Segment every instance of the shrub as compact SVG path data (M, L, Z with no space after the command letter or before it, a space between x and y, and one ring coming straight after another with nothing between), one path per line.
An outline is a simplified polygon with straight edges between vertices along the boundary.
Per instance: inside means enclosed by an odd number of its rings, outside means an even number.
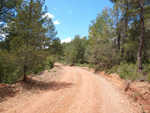
M7 77L7 81L6 82L10 84L14 83L22 76L20 74L21 70L20 69L16 69L15 71L14 69L14 72L9 74ZM19 77L19 75L20 75L20 76Z
M150 72L150 64L144 64L143 67L143 72L147 74L148 73Z
M40 50L37 51L33 51L31 52L33 53L28 55L29 59L28 57L27 68L27 75L32 73L36 74L39 73L45 69L46 54L47 53Z
M77 63L74 65L81 67L90 67L90 64L86 63L80 64L82 63Z
M71 46L65 49L65 61L72 66L77 62L77 55L78 53L76 49L74 48L76 47Z
M147 64L143 65L143 69L141 73L138 73L137 70L137 64L132 64L122 63L119 65L117 65L110 69L108 73L108 74L113 73L117 73L120 77L124 79L128 79L133 81L134 80L143 80L150 81L150 64Z
M139 73L137 71L137 65L133 64L121 63L119 67L118 65L117 74L119 74L120 77L124 79L128 79L134 81L132 80L136 80L139 76Z
M143 69L142 72L144 76L145 74L146 80L150 81L150 64L144 64L143 67Z
M113 66L108 72L108 74L115 73L117 72L118 68L119 65L115 65L117 66Z
M150 80L150 64L144 64L143 67L143 74L144 74L148 77L146 77L149 82Z
M150 71L147 75L147 78L149 82L150 80Z
M85 58L88 59L88 62L93 65L94 65L94 67L95 71L99 71L111 69L114 66L119 64L120 62L120 57L117 53L115 48L113 48L113 44L111 43L102 43L102 41L101 41L93 46L91 46L88 48L87 49L85 53Z
M47 68L51 68L50 69L54 67L54 63L55 61L54 57L50 56L48 58L47 56L46 65L49 67Z
M10 83L10 84L15 82L21 75L20 72L21 74L21 67L19 67L17 62L16 57L8 53L8 52L4 50L2 51L1 49L0 54L0 83Z

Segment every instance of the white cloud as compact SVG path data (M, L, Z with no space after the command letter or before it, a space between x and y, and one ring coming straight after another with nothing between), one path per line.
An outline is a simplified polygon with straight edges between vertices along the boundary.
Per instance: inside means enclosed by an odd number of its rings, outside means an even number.
M58 21L60 20L55 20L54 23L56 25L60 24L61 22Z
M72 12L69 12L69 14L72 14Z
M4 34L0 34L1 37L5 38L6 36Z
M61 40L61 44L62 43L66 42L65 43L71 42L71 37L69 37L63 40Z
M43 19L45 17L51 18L54 18L54 15L49 13L45 13L47 14L43 15Z
M6 38L5 37L9 34L0 29L0 37Z
M1 35L6 33L4 31L0 29L0 35L3 36Z
M2 27L7 28L8 26L8 24L7 23Z
M80 39L85 38L82 36L80 36Z
M55 11L58 9L54 8Z
M0 29L0 41L5 40L7 34Z

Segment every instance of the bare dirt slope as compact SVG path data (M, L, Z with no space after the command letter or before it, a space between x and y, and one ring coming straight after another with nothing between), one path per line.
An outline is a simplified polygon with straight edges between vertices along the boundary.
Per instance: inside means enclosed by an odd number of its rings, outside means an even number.
M31 89L27 94L26 92L22 93L18 96L15 96L7 100L0 103L0 108L1 112L8 113L140 113L141 111L136 108L127 98L126 96L125 96L120 92L108 81L92 73L78 67L62 66L61 67L61 72L59 72L59 76L47 83L48 87L44 85L43 87L41 86L39 85L40 88L47 87L43 90L38 92L38 87L35 94ZM50 79L48 73L45 77L45 75L41 75L41 79L42 77L46 80ZM41 85L43 85L42 82Z

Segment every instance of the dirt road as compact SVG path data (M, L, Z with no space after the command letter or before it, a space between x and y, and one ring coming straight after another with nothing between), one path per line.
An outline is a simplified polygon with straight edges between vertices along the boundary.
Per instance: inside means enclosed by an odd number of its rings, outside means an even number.
M8 109L3 111L3 112L10 113L140 113L140 111L130 103L130 101L108 81L104 79L99 76L85 70L78 67L62 66L61 73L59 77L51 82L51 85L53 85L53 90L47 90L42 92L44 93L36 94L35 94L30 97L26 97L26 98L21 100L17 99L16 101L17 105L13 105Z

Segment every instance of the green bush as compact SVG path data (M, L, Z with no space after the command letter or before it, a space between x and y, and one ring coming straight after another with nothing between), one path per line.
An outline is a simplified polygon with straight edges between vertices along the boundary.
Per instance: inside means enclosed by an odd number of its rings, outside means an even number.
M135 80L139 77L139 73L137 71L137 65L133 64L121 63L118 67L117 71L117 75L118 73L120 77L124 79Z
M48 58L47 56L46 65L49 67L47 68L51 68L50 69L54 67L54 63L55 61L54 57L50 56Z
M143 64L143 69L141 73L138 73L137 70L137 64L132 64L122 63L119 65L117 65L110 69L108 73L108 74L113 73L117 73L122 79L137 80L143 80L150 81L150 64Z
M11 84L16 82L16 80L17 80L22 76L19 74L21 70L20 69L16 69L15 71L14 69L14 72L9 74L7 77L7 83ZM19 77L19 75L20 75L20 76Z
M150 71L147 75L147 78L149 82L150 80Z
M150 81L150 64L147 64L143 65L143 74L145 74L147 76L147 80Z
M11 54L10 55L7 51L3 50L4 51L0 50L0 83L10 83L10 84L15 82L21 75L20 72L21 74L21 67L19 67L17 62L16 57Z
M108 74L115 73L116 73L118 69L118 65L114 66L108 71Z
M102 39L100 42L96 42L98 43L93 46L89 46L89 48L87 48L87 49L84 55L85 55L85 58L88 59L88 62L93 65L94 65L95 72L96 71L100 71L104 70L106 71L110 69L114 66L119 64L120 62L120 56L115 52L117 51L114 47L113 49L113 44L111 43L102 43L103 41Z
M144 64L143 67L143 72L147 74L148 73L150 72L150 64Z
M56 62L63 64L63 65L67 65L68 63L64 60L59 60Z
M65 49L65 61L72 66L77 62L77 57L78 51L74 48L76 47L71 46Z
M34 73L34 74L38 74L38 73L43 71L44 69L44 65L40 64L38 64L33 68L34 69L30 71ZM31 74L30 72L29 74Z
M90 67L90 64L85 63L81 64L82 63L77 63L74 65L81 67Z
M45 67L46 55L46 53L42 51L34 51L34 55L33 53L31 57L33 57L31 59L35 59L31 61L30 59L30 61L28 65L28 67L29 71L34 72L32 73L36 74L43 71Z

